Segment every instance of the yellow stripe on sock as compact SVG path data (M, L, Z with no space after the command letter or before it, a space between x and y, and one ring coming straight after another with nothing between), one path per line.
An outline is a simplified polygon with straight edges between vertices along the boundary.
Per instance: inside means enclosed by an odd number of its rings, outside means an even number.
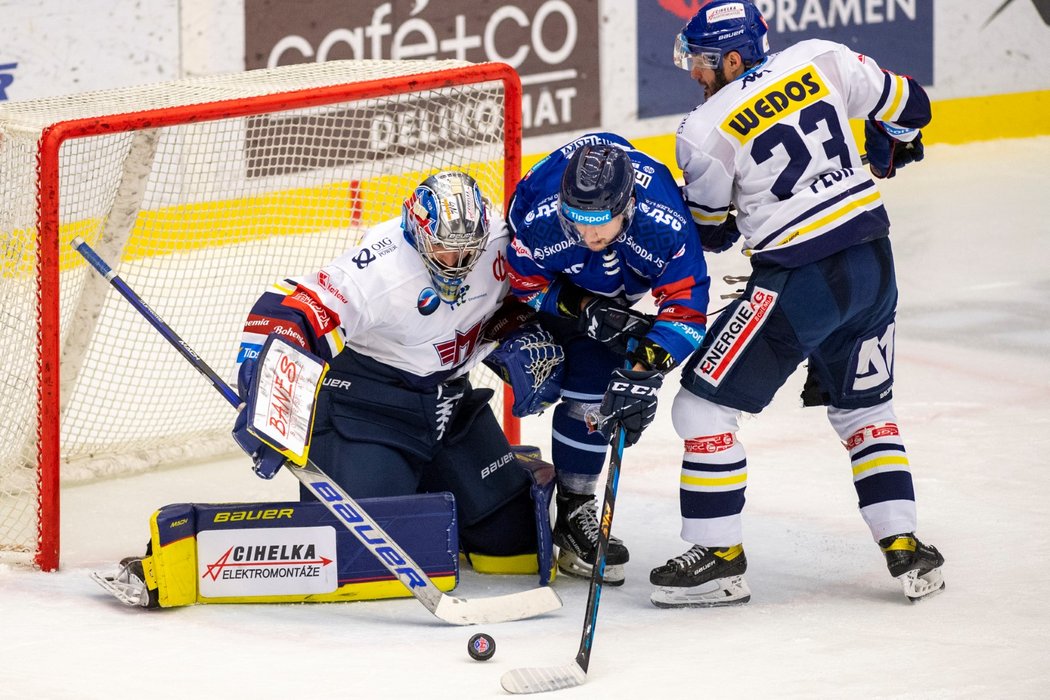
M873 459L857 464L853 467L853 475L855 476L865 471L879 467L893 465L904 466L908 466L909 462L906 456L887 456Z
M681 476L681 483L696 486L724 486L745 483L747 478L746 473L732 476L713 478L686 476Z

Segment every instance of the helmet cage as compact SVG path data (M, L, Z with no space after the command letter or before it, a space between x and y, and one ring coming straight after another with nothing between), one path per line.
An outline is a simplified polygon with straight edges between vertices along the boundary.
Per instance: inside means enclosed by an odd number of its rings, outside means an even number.
M633 219L635 207L635 174L634 165L624 149L608 142L581 146L572 155L567 162L559 190L557 212L559 223L565 237L571 244L586 246L578 227L582 225L599 226L614 220L619 215L623 215L618 236L622 236L630 226Z
M402 213L402 224L406 237L412 242L431 277L439 297L445 302L452 303L456 301L463 281L476 265L488 243L489 233L487 203L473 178L463 173L444 171L427 178L404 203ZM441 259L448 253L454 253L450 260Z
M577 225L599 225L610 222L618 215L623 215L620 229L615 240L619 240L631 226L635 211L635 197L632 195L627 204L620 212L614 213L609 210L585 210L572 207L564 203L560 203L557 209L558 218L561 229L566 239L573 245L587 246Z

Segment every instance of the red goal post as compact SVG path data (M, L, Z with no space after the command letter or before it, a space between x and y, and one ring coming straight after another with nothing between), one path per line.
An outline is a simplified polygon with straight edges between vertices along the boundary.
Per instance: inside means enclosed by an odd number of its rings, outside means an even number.
M347 250L368 227L399 214L401 201L414 185L437 169L456 168L470 173L503 212L521 172L521 84L516 72L507 64L454 61L330 61L0 105L0 349L6 365L0 376L8 417L0 425L0 559L27 560L48 571L59 567L60 484L134 473L160 464L217 457L237 450L229 436L233 414L187 363L68 247L74 235L90 244L231 385L242 320L256 297L276 280L312 271ZM513 443L520 437L503 391L496 411ZM495 375L479 368L474 381L497 386Z

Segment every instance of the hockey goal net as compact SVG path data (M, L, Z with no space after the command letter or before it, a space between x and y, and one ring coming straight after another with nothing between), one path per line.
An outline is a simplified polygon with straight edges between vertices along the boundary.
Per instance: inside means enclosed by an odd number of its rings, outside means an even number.
M369 226L399 215L402 200L415 185L437 169L456 168L470 173L500 209L520 175L520 82L510 66L449 61L332 61L0 105L0 386L7 409L0 427L0 555L51 570L59 565L59 484L133 473L166 463L214 458L237 450L229 436L234 414L229 406L164 339L69 247L72 237L81 236L226 382L235 383L234 367L243 320L255 299L274 281L315 270L350 247ZM499 381L485 370L475 380L494 386ZM504 417L504 427L514 439L517 427Z

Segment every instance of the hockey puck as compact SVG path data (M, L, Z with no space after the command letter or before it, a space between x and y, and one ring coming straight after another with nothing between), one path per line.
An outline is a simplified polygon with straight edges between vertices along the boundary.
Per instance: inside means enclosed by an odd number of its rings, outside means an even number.
M486 661L494 655L495 651L495 643L492 637L483 633L479 633L472 636L468 642L468 653L474 659L480 661Z

